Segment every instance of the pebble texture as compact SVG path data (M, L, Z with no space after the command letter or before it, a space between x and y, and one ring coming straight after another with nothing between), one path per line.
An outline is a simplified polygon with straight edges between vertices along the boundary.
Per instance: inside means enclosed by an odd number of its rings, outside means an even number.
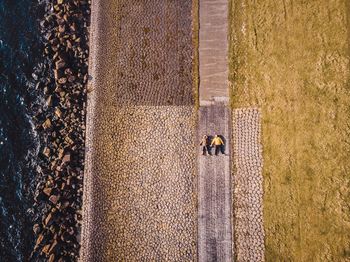
M199 190L198 231L198 253L199 261L232 261L232 227L231 220L232 208L231 193L230 150L230 128L229 124L231 115L228 107L216 104L211 106L201 107L199 113L199 140L204 135L213 135L218 134L223 136L225 145L225 151L226 155L219 154L218 157L214 155L214 149L212 150L213 156L202 156L201 146L198 152L199 158Z
M132 106L128 107L110 107L93 119L95 126L87 135L87 157L85 181L83 233L82 247L80 261L196 261L196 231L197 227L196 192L196 145L194 144L196 115L195 109L189 106L179 107L163 107Z
M199 0L199 15L200 19L199 42L199 60L200 82L200 100L210 100L214 97L228 97L228 0Z
M234 202L233 206L234 210L234 225L235 255L236 261L240 261L259 262L264 261L264 239L263 216L263 186L262 167L263 163L262 158L262 147L260 143L261 131L260 113L259 109L250 108L238 109L233 110L233 161L234 165L233 172L233 183L234 191L233 196Z
M92 14L96 15L94 27L95 32L93 36L95 43L96 53L98 53L96 67L99 67L105 79L101 79L101 84L98 85L98 92L103 93L109 92L112 88L117 95L103 98L110 103L121 105L194 105L192 78L193 49L192 44L192 1L182 0L170 1L149 0L145 1L132 1L122 0L120 1L95 1L92 5ZM92 78L99 77L99 71L91 70Z

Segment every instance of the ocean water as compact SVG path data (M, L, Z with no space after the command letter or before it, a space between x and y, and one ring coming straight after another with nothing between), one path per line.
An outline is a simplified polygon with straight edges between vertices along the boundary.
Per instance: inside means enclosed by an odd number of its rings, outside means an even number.
M35 87L37 76L32 74L36 71L40 71L40 66L43 62L40 35L39 19L43 16L43 7L36 0L0 0L0 261L26 261L31 253L34 243L34 236L32 230L34 217L33 206L33 195L35 188L37 161L40 144L40 139L34 128L33 118L34 110L40 107L41 100L40 93Z

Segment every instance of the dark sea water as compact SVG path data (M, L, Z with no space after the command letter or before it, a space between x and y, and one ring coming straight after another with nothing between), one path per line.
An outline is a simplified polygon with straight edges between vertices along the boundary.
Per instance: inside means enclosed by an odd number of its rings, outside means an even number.
M34 124L32 120L33 112L32 108L36 104L40 104L40 93L35 88L36 84L34 70L43 62L38 19L43 16L43 11L36 0L0 0L0 261L27 261L34 244L34 237L32 232L33 220L33 193L35 189L36 163L40 145L39 137L34 128Z

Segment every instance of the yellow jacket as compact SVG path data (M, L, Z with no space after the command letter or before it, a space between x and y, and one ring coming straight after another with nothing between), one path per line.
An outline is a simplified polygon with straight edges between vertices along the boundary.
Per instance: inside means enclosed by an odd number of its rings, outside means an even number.
M216 145L224 145L224 144L221 138L219 137L214 137L214 138L211 143L211 146Z

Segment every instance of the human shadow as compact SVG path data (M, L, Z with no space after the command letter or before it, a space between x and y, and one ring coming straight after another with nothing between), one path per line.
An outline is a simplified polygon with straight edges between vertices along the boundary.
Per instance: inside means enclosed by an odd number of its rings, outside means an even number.
M208 143L207 150L209 155L212 155L212 149L213 147L211 145L212 139L213 141L213 136L211 135L206 136L208 137Z
M226 140L224 136L222 135L218 135L218 137L220 137L224 144L220 147L220 149L221 153L225 155L226 153L225 154L226 150Z

